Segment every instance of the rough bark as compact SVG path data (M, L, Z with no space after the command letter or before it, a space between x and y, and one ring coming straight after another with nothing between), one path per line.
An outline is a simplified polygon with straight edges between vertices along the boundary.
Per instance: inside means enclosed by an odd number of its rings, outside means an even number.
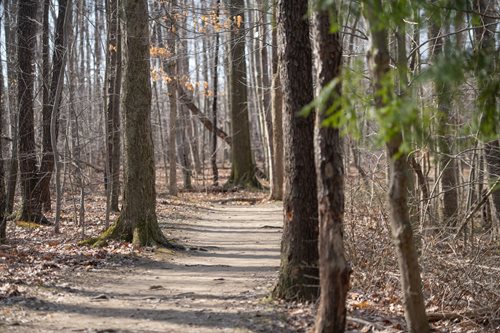
M122 55L121 30L119 16L118 0L108 0L107 5L108 35L107 59L108 61L107 69L107 95L108 100L106 113L107 111L107 150L110 175L106 175L107 186L109 186L110 196L110 210L116 212L119 210L120 180L121 151L120 124L120 101L122 74Z
M283 173L284 169L283 152L283 132L282 109L282 91L278 67L278 52L277 37L276 14L276 8L277 0L273 1L273 17L272 40L272 75L271 98L271 110L272 124L273 128L272 133L273 155L271 161L272 165L271 186L270 199L277 200L282 200L283 196Z
M231 72L230 79L231 91L230 98L231 100L230 105L232 148L231 158L232 162L231 170L231 174L227 185L233 186L252 187L258 187L259 184L255 176L255 169L252 156L250 137L250 131L249 116L247 102L247 77L245 47L245 25L244 4L244 0L231 0L229 3L229 10L230 16L234 18L231 28L231 34L229 46L231 54ZM241 18L241 23L238 27L238 17Z
M315 132L315 154L318 196L319 238L319 268L321 292L315 327L315 333L336 333L344 331L346 322L346 300L349 284L349 278L351 270L345 258L343 242L344 190L344 177L342 145L339 129L323 127L322 123L328 116L325 111L329 105L325 105L322 109L317 110ZM330 25L329 14L325 12L315 12L313 16L313 34L317 80L316 78L317 95L319 95L321 88L340 75L342 52L340 33L330 33ZM328 104L333 103L335 98L339 98L341 92L340 84Z
M19 136L19 162L21 178L22 194L22 206L18 219L25 221L31 221L41 223L46 223L48 222L42 213L42 206L40 200L39 187L38 185L40 178L37 165L35 141L33 99L34 73L34 51L36 47L36 17L38 1L32 0L28 0L19 2L18 17L18 64L19 68L18 77L18 95L19 116L18 120Z
M128 63L126 69L124 85L125 143L125 162L123 205L121 213L117 221L96 241L97 246L107 239L120 239L141 246L161 245L171 246L161 231L157 222L155 180L154 153L151 124L151 109L152 99L149 54L149 28L148 21L143 19L148 16L147 1L127 0L124 4L124 8L126 24L126 50Z
M401 131L396 131L386 143L388 155L390 159L389 172L390 181L389 188L389 203L391 211L391 230L398 257L398 262L401 275L401 288L403 292L405 316L409 332L416 333L430 332L426 315L417 253L415 248L408 205L407 190L408 173L407 154L401 154L400 149L403 139ZM364 15L368 23L371 36L372 44L368 59L373 78L374 91L378 93L383 87L383 83L390 69L389 64L388 36L385 28L386 24L381 22L379 14L383 12L381 0L363 1ZM375 106L377 110L384 108L390 98L384 98L379 94L375 93Z
M319 294L318 267L318 211L314 157L313 137L314 133L314 119L310 117L306 118L297 116L298 112L313 99L312 71L312 55L309 37L309 26L307 16L308 5L306 1L298 0L281 0L277 3L279 8L278 21L279 49L281 62L281 74L284 98L283 126L284 144L285 168L284 213L284 224L281 248L281 264L278 283L273 292L275 297L291 300L315 300Z

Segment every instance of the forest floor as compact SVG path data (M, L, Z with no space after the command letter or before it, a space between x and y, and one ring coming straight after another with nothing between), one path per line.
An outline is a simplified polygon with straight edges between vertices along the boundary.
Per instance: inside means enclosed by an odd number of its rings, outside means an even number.
M281 232L281 209L277 204L242 205L213 203L208 207L193 205L188 209L191 217L178 219L174 222L159 220L168 237L183 245L199 249L191 251L173 252L161 249L142 249L140 253L135 251L128 254L102 254L115 263L111 266L93 267L83 271L68 269L61 274L54 285L24 286L21 291L14 292L0 307L0 332L280 332L289 331L283 309L279 309L266 300L275 280L279 266L279 251ZM52 261L48 265L59 265Z
M274 301L268 298L278 275L282 218L281 204L266 201L264 192L209 193L205 192L181 192L178 198L159 193L157 209L161 227L168 238L193 250L175 252L156 248L135 248L125 243L111 243L102 249L76 245L83 238L96 235L103 229L104 198L96 194L87 198L85 230L75 223L76 205L68 199L63 209L61 234L55 235L52 227L17 225L11 222L8 226L8 243L0 246L0 332L101 332L309 332L313 326L315 305ZM353 270L347 304L348 313L347 332L405 332L405 325L400 296L397 267L383 212L347 202L346 248ZM499 328L497 301L498 253L496 245L483 248L480 255L472 251L473 261L464 262L459 255L437 243L429 242L422 256L424 282L428 311L442 317L432 321L435 332L492 332ZM476 316L479 308L482 319L470 320L471 316Z

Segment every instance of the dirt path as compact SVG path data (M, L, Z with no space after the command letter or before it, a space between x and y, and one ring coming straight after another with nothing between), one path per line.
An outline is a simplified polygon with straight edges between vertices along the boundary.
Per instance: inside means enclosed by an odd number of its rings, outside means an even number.
M156 252L149 258L140 258L131 263L114 268L85 273L80 276L70 276L56 288L38 289L23 301L11 306L16 321L0 327L0 332L202 332L289 332L283 315L265 300L275 281L279 264L281 209L277 205L266 204L253 206L218 205L204 211L199 218L165 226L165 231L171 234L184 244L203 247L208 251L193 251L172 255L163 251Z

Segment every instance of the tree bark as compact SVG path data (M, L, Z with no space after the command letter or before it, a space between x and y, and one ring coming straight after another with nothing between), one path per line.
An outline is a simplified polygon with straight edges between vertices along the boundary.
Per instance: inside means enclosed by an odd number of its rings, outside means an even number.
M244 0L229 0L229 14L233 19L233 23L231 27L231 36L229 45L231 54L231 73L230 77L231 95L230 112L231 116L232 150L231 157L232 163L231 170L231 174L227 185L249 187L260 187L255 175L255 169L252 156L250 137L250 131L249 116L247 102L247 77L245 47L245 27L244 4Z
M154 153L151 124L151 107L152 101L149 53L149 29L148 20L143 19L148 17L148 8L146 0L127 0L124 4L126 27L126 41L127 63L124 85L125 145L125 155L126 161L124 177L123 207L118 219L96 242L97 246L107 239L118 239L131 242L139 246L148 246L155 245L172 246L162 233L157 222L156 203Z
M4 16L5 20L4 25L5 47L7 60L7 78L9 83L8 94L5 96L8 101L11 135L12 140L11 145L11 156L9 166L7 190L6 214L12 213L13 209L18 176L18 170L19 166L18 159L18 145L19 141L18 128L18 112L16 96L18 87L15 70L16 66L16 36L14 27L14 7L10 0L4 0Z
M342 92L339 84L328 104L317 110L315 132L315 155L317 179L318 198L319 234L319 268L321 292L315 327L315 333L336 333L344 331L346 322L346 299L349 286L349 279L351 270L345 258L343 240L344 192L343 143L338 128L323 127L322 122L329 117L325 111ZM342 50L340 33L330 33L330 27L329 12L314 12L313 17L313 34L317 79L316 83L318 96L322 88L334 79L339 77L341 69Z
M481 126L486 135L498 135L498 123L494 121L484 121L495 117L498 113L498 106L494 92L494 73L498 73L498 57L494 57L495 51L495 26L490 24L494 23L494 19L487 15L482 18L481 27L475 30L476 54L482 64L482 67L477 68L476 75L478 79L478 85L481 97L479 99L479 109L482 114L483 121ZM493 184L500 176L500 139L493 139L484 143L484 159L486 163L486 168L488 173L489 183ZM494 228L493 233L496 237L500 234L500 190L498 188L491 193L494 212ZM474 2L474 9L478 12L484 14L492 14L494 9L494 1L490 0L479 0ZM487 24L491 26L488 28L483 26Z
M277 1L275 0L273 2L272 43L272 70L271 103L271 110L272 124L273 128L272 133L273 155L271 161L272 165L271 186L270 199L275 200L282 200L283 196L283 173L284 169L283 152L283 129L282 106L282 91L278 66L278 50L277 37L276 14Z
M409 213L407 193L408 169L407 154L401 154L400 149L403 142L402 131L396 131L386 143L387 150L390 161L389 175L390 179L389 190L389 203L391 211L391 227L393 239L397 251L399 267L401 274L401 288L403 292L405 316L409 332L416 333L430 332L426 315L417 252L414 244L413 233ZM390 69L389 64L388 36L385 29L386 23L381 22L380 13L383 13L381 0L364 0L363 5L364 15L368 23L372 41L372 47L369 53L369 63L373 78L375 105L378 112L386 106L391 97L383 96L379 93L383 88L383 83L386 79Z
M6 111L4 95L4 78L3 74L0 77L0 244L4 243L6 239L6 222L5 215L6 199L7 199L6 195L4 177L3 147L3 120L7 118L6 115ZM2 61L0 61L0 73L3 73L3 70ZM1 26L1 17L0 19L0 28ZM2 4L2 0L0 0L0 4ZM1 42L0 47L1 49Z
M43 137L42 144L43 154L40 169L40 200L44 210L47 211L51 210L51 204L50 183L54 169L54 155L52 143L51 126L54 102L56 98L58 84L60 75L64 70L63 58L66 51L64 43L65 37L64 25L68 0L59 0L58 5L58 15L56 25L54 46L52 64L52 75L50 81L50 89L47 104L43 105L42 115L43 119ZM54 114L55 120L55 137L57 140L59 129L59 107L57 107Z
M21 211L18 218L24 221L31 221L41 223L48 223L42 212L42 206L40 200L40 186L38 186L40 175L37 167L34 124L34 100L33 96L34 76L34 51L36 48L36 17L38 1L32 0L28 0L19 2L18 17L18 64L19 68L18 77L18 96L19 116L18 120L19 136L19 163L21 176L22 196L22 204Z
M314 119L310 117L306 118L297 116L297 112L313 100L312 68L312 57L307 17L308 5L306 1L298 0L279 0L279 6L278 29L280 58L282 62L281 67L281 77L283 81L284 105L283 119L285 168L284 213L284 224L281 248L281 264L278 283L273 292L275 297L291 300L315 300L319 294L318 272L318 212L316 178L313 141L314 129Z
M218 89L218 73L219 55L218 55L220 43L220 37L218 31L215 31L215 40L213 74L213 88L214 96L212 102L212 123L214 127L217 127L217 111ZM217 163L217 136L216 131L212 131L212 143L210 159L212 170L213 186L217 186L220 184L218 183L219 177ZM216 17L219 21L220 9L220 0L217 0L216 5Z
M110 210L115 212L119 211L119 197L121 189L120 182L121 149L120 126L120 102L122 74L122 52L121 31L119 15L119 6L117 0L108 0L107 5L108 34L107 53L108 65L106 69L108 71L107 76L107 97L108 101L107 106L107 150L110 175L106 175L107 186L109 186L110 196Z
M443 81L438 78L435 83L435 89L437 97L437 141L439 153L438 161L441 174L441 189L443 193L443 198L442 217L445 225L456 225L458 210L458 192L457 188L458 178L456 160L452 157L453 151L452 139L449 134L450 124L452 121L451 111L452 105L452 90L449 83ZM441 20L437 18L431 18L432 22L429 27L429 33L435 39L432 44L431 57L436 60L448 54L451 46L449 42L449 37L439 37L442 33L439 25ZM443 21L447 24L447 19Z

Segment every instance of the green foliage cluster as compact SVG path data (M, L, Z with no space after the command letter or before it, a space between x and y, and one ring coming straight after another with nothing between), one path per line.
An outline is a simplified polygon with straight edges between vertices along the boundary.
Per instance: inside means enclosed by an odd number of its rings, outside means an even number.
M385 3L382 11L375 13L380 26L374 29L386 29L390 34L402 26L421 30L422 42L409 52L411 58L414 52L419 52L424 61L418 70L406 68L402 71L410 76L408 91L416 91L417 87L433 84L444 84L455 90L468 81L472 81L478 88L477 109L470 113L471 126L460 128L464 135L473 134L483 140L498 138L498 124L500 124L500 112L497 101L500 97L500 51L492 47L479 46L473 37L474 30L485 25L482 16L472 10L470 1L464 0L452 1L446 0L424 1L395 0ZM421 143L431 137L430 124L437 110L419 105L418 99L412 94L396 93L397 82L402 70L391 64L391 70L384 79L380 90L371 94L365 92L363 82L366 78L366 65L360 60L351 63L350 68L344 68L342 75L323 88L319 96L302 111L301 115L308 115L313 109L327 113L329 117L321 125L342 128L342 133L355 138L360 138L359 117L367 108L373 111L368 113L379 127L377 143L382 144L388 141L395 133L402 132L405 137L400 152L408 152L413 149L412 145ZM435 23L438 27L448 24L460 14L466 16L468 40L466 49L458 49L449 44L456 36L456 31L449 32L445 47L446 51L431 62L424 60L430 56L432 41L423 32L428 24ZM332 31L339 31L350 15L361 15L361 5L370 7L374 1L349 2L330 0L318 0L316 9L331 11ZM386 106L375 111L373 107L375 96L381 97ZM342 87L340 96L337 91Z

